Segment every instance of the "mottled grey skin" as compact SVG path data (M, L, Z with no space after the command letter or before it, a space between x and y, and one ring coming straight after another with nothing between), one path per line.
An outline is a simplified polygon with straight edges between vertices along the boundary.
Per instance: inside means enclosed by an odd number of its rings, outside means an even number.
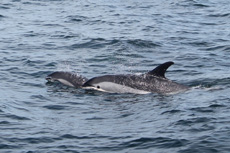
M94 89L103 91L107 92L124 93L141 93L139 94L154 93L167 94L180 92L183 91L188 90L188 87L174 82L166 78L165 77L165 73L168 67L175 63L171 62L167 62L165 63L160 65L153 70L147 73L148 74L136 75L106 75L93 78L89 80L85 83L83 84L83 88Z
M160 65L153 70L145 74L139 75L134 75L130 74L126 75L107 75L96 77L93 78L89 80L86 78L76 74L69 72L55 72L51 74L46 77L46 80L53 82L54 81L58 81L66 85L73 87L80 88L82 87L86 89L93 89L102 91L106 92L117 93L128 93L143 94L152 93L167 94L176 93L188 90L190 88L189 87L176 83L166 78L165 75L166 70L173 64L175 63L171 62L167 62Z
M68 86L79 88L85 83L88 79L79 75L69 72L65 72L59 71L60 72L55 72L51 74L46 77L46 80L50 82L58 81Z

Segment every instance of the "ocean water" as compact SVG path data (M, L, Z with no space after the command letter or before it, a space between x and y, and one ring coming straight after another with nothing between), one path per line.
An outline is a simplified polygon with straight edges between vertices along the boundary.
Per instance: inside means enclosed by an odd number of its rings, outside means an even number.
M129 0L125 1L117 0L75 0L1 0L0 5L0 100L0 152L5 153L60 153L64 152L81 153L107 153L111 152L122 153L219 153L230 153L230 60L230 4L228 0L150 0ZM67 87L57 83L51 84L46 82L45 77L52 72L60 70L68 71L83 75L89 78L107 74L133 74L146 73L165 61L172 61L176 63L167 70L166 77L181 84L189 85L191 88L188 92L170 95L149 94L145 95L129 94L116 94L88 91Z

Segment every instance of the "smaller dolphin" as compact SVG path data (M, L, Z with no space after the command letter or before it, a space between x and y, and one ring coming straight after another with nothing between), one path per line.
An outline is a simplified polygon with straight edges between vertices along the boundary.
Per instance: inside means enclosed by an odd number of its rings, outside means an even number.
M189 89L188 88L187 86L181 85L170 80L165 77L165 73L168 68L169 67L175 63L171 62L167 62L160 65L153 70L145 74L139 75L134 75L130 74L126 75L106 75L92 78L83 84L82 87L86 89L93 89L106 92L115 93L125 93L144 94L151 93L168 94L181 92Z
M58 81L64 84L65 85L73 87L80 88L88 79L80 75L79 75L69 72L57 71L59 72L55 72L51 74L46 77L46 80L50 82Z

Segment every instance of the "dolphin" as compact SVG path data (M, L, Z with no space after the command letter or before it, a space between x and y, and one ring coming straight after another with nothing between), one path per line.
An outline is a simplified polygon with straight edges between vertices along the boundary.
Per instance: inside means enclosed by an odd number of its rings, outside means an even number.
M80 75L75 74L70 72L56 71L58 72L55 72L51 74L46 77L46 80L50 82L58 81L64 84L65 85L72 87L79 88L85 83L88 79Z
M105 92L114 93L125 93L144 94L152 93L167 94L171 94L180 92L185 91L189 89L189 87L177 83L170 80L165 77L165 73L168 68L175 63L170 61L157 66L155 69L144 74L138 75L129 74L127 75L107 75L95 77L85 82L82 86L85 89L93 89Z

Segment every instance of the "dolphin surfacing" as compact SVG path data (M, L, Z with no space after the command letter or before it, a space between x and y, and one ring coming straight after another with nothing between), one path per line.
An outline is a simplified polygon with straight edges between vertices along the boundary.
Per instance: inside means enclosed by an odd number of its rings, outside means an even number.
M85 82L82 86L85 89L93 89L105 92L114 93L126 93L143 94L152 93L167 94L176 93L188 90L188 87L184 85L179 84L170 80L165 77L165 73L168 68L172 65L174 64L174 63L170 61L162 64L157 67L151 71L145 74L139 75L134 75L130 74L126 75L107 75L96 77L93 78Z
M60 82L65 85L72 87L78 88L82 88L81 87L88 79L80 75L75 74L70 72L56 71L58 72L55 72L47 76L46 79L47 81L52 82L56 81Z

